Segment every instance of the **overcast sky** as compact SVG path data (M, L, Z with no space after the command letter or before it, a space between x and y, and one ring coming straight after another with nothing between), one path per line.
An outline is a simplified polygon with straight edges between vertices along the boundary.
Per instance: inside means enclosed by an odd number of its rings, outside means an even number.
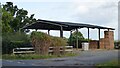
M118 38L118 1L120 0L57 0L59 1L53 0L33 0L35 1L31 0L5 0L1 3L4 3L8 1L11 1L20 8L22 8L26 10L28 10L28 15L35 14L35 18L40 19L52 20L59 21L65 21L70 22L92 24L104 26L115 28L114 35L115 33L115 40L119 39ZM98 39L98 30L96 29L91 29L90 32L90 38L93 39ZM87 37L87 29L85 28L81 29L78 30L81 31L83 33L84 37L88 38ZM59 36L59 31L50 31L50 34L54 36ZM68 37L67 38L70 36L70 32L64 32L64 37ZM101 30L101 38L102 38L104 34L103 31L105 30ZM43 31L46 32L48 31Z

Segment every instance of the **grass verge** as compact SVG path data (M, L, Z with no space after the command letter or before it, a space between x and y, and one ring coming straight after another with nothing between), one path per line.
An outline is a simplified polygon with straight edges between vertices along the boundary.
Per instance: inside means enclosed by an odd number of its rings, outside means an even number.
M111 61L110 61L100 64L97 65L98 68L120 68L120 64L119 66L120 60L113 60Z
M31 59L41 59L54 58L67 57L77 56L77 54L73 53L67 53L63 55L49 55L51 54L47 55L43 55L31 54L21 54L17 55L13 54L8 54L2 55L2 59L12 60L17 59L15 60L20 59L26 60Z

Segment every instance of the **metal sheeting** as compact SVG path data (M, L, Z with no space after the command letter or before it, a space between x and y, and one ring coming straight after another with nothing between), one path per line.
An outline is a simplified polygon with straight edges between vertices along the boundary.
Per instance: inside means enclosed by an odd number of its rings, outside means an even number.
M38 29L51 30L60 30L62 25L64 31L68 31L73 30L79 28L94 28L101 29L105 29L116 30L113 28L111 28L94 25L88 24L79 23L65 22L56 21L44 20L39 19L38 21L37 19L37 22L24 26L23 29Z

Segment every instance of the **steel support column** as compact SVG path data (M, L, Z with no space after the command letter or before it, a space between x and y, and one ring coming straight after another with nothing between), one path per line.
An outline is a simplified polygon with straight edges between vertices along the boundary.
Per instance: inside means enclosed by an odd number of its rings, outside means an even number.
M110 29L107 30L110 31Z
M38 29L35 29L36 32Z
M98 46L98 50L100 47L100 29L98 29L98 33L99 39Z
M60 26L60 37L63 38L63 28L64 27Z
M50 30L48 30L48 35L50 35Z
M72 43L72 37L71 39L72 35L72 29L70 32L70 46Z
M89 39L89 27L88 29L88 41Z
M76 29L76 34L77 32L76 37L76 47L78 50L78 29Z

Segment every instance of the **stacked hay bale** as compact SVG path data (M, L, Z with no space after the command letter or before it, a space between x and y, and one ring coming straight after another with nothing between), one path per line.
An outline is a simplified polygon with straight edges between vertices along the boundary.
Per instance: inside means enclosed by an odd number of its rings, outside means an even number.
M90 40L89 43L89 48L92 49L97 49L98 45L98 40Z
M98 48L98 44L100 45L100 49L114 49L114 32L112 31L104 31L104 38L102 38L98 41L96 40L90 40L89 43L89 48L92 49L97 49ZM99 41L100 43L98 43Z
M106 49L105 43L105 39L103 38L101 38L100 41L100 49Z
M112 31L104 31L104 37L105 39L104 44L106 45L103 45L107 48L105 49L114 49L114 32Z

